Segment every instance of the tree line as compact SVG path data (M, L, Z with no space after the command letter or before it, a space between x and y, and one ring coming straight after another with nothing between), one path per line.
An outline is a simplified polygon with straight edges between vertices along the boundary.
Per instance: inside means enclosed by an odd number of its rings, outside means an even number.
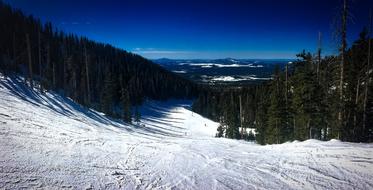
M293 63L286 64L285 69L276 68L273 73L272 80L259 85L236 88L206 87L199 95L193 106L194 111L221 123L216 136L238 139L249 139L250 135L246 132L245 128L255 128L256 132L255 139L259 144L272 144L295 140L317 139L322 140L337 139L354 142L373 142L373 94L372 75L373 71L372 60L372 19L371 17L369 27L363 29L358 38L349 48L347 44L347 25L348 1L344 0L341 13L340 32L339 38L340 40L339 55L322 56L322 48L320 44L316 52L312 53L304 51L297 55L298 59ZM319 39L321 44L321 33Z
M106 44L93 41L88 38L66 33L53 27L51 23L44 23L32 16L28 16L0 1L0 70L4 75L15 73L25 76L25 81L32 87L39 88L43 93L47 90L55 90L71 98L80 104L100 110L109 115L122 118L126 121L130 122L133 115L140 116L136 109L130 107L139 105L147 98L162 100L169 98L189 98L197 94L197 86L193 83L164 69L148 60L140 56ZM135 113L131 113L133 109Z

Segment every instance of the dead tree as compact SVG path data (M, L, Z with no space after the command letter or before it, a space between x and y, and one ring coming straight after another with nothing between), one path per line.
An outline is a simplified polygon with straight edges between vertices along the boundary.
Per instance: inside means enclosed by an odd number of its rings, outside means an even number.
M344 0L343 3L342 17L341 34L341 41L340 54L341 58L340 69L340 75L339 94L340 102L339 106L338 119L339 127L338 134L338 138L340 138L340 134L342 129L344 125L343 117L344 107L344 97L343 99L344 93L344 75L345 59L347 44L347 39L346 41L347 35L347 24L348 10L348 6L347 1L349 0Z

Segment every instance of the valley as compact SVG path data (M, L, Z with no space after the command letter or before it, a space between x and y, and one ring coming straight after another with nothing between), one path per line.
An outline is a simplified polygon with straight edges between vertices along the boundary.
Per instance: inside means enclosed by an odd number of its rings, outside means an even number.
M231 85L238 86L256 84L262 83L271 79L273 71L277 64L282 70L285 66L285 65L293 62L293 59L279 59L275 60L251 59L237 59L228 58L224 59L194 59L190 60L186 59L155 59L153 61L168 70L186 78L201 84L216 85Z

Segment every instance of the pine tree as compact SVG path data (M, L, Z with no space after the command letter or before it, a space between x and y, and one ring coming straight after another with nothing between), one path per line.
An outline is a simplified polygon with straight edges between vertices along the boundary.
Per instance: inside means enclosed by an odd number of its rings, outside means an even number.
M372 136L368 137L369 140L372 141L371 137L372 138L373 130L368 131L366 127L367 125L367 113L368 91L369 93L368 89L371 82L371 75L373 75L369 72L372 70L371 66L372 44L372 35L371 37L372 31L373 19L372 14L372 10L370 10L370 18L368 40L368 48L367 63L366 72L365 70L366 76L366 83L364 89L363 111L362 131L364 133L371 133L368 135L372 135Z
M238 103L235 101L233 93L231 93L230 96L230 101L227 102L226 107L227 110L226 115L226 122L227 124L226 135L228 138L239 139L240 137L239 128L240 124L239 119Z
M41 44L41 26L39 26L38 33L38 58L39 70L40 86L40 90L41 92L45 91L43 89L43 73L42 69L43 71L42 64L42 55L41 51L42 53L41 47L42 49Z
M141 118L141 114L138 109L138 106L136 106L135 109L135 122L139 123Z
M222 125L219 125L217 129L217 133L215 137L218 137L219 138L224 136L224 129Z
M257 106L255 118L256 136L256 141L260 144L265 145L263 144L267 144L266 140L267 132L266 134L268 124L267 109L269 106L268 104L269 102L267 94L268 94L267 86L264 85L260 87L257 87L256 91L257 95L256 94L257 100Z
M84 49L85 65L86 80L87 94L87 105L90 105L91 99L90 81L89 74L89 64L87 51L86 42L83 43L85 43L84 45Z
M111 74L109 71L107 71L105 77L104 86L101 97L101 110L109 115L112 115L113 107L113 100L114 86Z
M316 117L317 111L314 100L317 87L317 81L316 76L313 75L312 70L312 57L310 53L305 53L304 50L302 54L297 55L303 59L303 60L299 62L295 63L295 70L292 82L293 88L293 99L292 108L294 111L295 124L294 133L294 138L298 140L305 140L313 137L313 126L316 126L314 119Z
M28 61L29 65L28 63L29 80L30 86L33 87L33 73L32 60L31 49L31 45L30 38L28 33L26 33L26 41L28 56Z
M121 93L121 99L123 112L122 117L125 122L130 123L131 123L131 105L129 94L128 90L124 88L122 88Z
M268 127L266 130L266 142L269 143L278 143L276 144L283 142L285 139L286 123L285 102L283 81L281 80L279 67L278 64L275 68L273 76L273 80L270 86L270 104L268 114Z
M344 121L344 116L345 112L344 107L344 86L345 64L346 58L347 38L347 26L348 6L348 0L344 0L343 3L342 17L341 34L341 40L340 55L341 59L340 70L339 93L340 102L338 116L339 125L338 134L338 138L341 138L341 132L345 126Z

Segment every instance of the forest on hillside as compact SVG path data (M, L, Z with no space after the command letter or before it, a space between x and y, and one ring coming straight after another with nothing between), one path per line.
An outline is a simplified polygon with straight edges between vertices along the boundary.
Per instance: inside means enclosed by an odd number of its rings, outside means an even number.
M347 0L344 0L340 15L339 36L339 55L322 56L321 35L319 33L319 47L315 53L303 51L297 55L298 60L292 63L287 64L284 70L275 69L271 81L251 87L231 88L207 88L201 92L193 107L194 111L221 123L216 136L238 139L252 139L244 128L256 128L256 141L261 144L276 144L294 140L318 139L322 140L339 139L344 141L361 142L373 142L373 94L372 75L373 71L372 60L373 51L372 44L372 16L370 16L370 22L361 32L359 37L351 46L347 46L348 18L350 8Z
M39 19L24 14L19 10L15 9L0 1L0 71L5 74L11 74L15 73L25 76L29 85L39 88L41 91L52 90L58 91L77 102L88 107L92 107L109 115L122 118L129 123L133 115L139 113L131 113L131 107L139 105L147 98L162 100L169 98L189 98L195 95L198 87L193 83L177 75L170 72L142 57L104 43L99 43L77 35L65 33L53 27L51 23L42 23ZM32 83L37 80L38 86Z

